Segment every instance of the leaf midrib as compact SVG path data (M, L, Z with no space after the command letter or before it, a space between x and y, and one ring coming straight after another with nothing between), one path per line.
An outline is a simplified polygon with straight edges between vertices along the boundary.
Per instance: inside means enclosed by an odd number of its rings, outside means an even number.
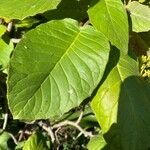
M79 30L79 31L74 39L68 47L66 51L56 64L52 69L45 77L43 80L44 81L41 81L39 86L35 89L35 93L34 91L30 98L29 97L25 105L24 104L24 108L16 115L19 116L20 114L25 108L30 101L31 99L36 93L40 88L44 82L50 75L51 73L57 66L66 55L70 49L74 44L79 36L81 32L81 30Z

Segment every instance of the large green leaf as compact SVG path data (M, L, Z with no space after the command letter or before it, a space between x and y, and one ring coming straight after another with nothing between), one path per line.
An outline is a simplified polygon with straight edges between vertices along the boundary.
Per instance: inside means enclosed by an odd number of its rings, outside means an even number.
M8 81L8 94L9 106L14 118L27 119L40 119L58 117L68 111L72 108L77 106L86 98L91 95L92 92L97 85L101 78L103 74L105 67L107 63L109 52L109 44L106 38L102 34L95 30L90 26L79 27L78 23L71 19L67 19L63 20L57 21L52 21L48 23L42 25L31 31L26 34L24 38L17 46L12 57L10 65Z
M0 18L15 19L19 19L21 20L29 16L32 16L37 14L40 13L47 11L47 10L56 8L59 3L62 0L1 0L0 3Z
M128 56L123 56L125 57L121 57L120 60L114 68L113 68L104 82L100 87L98 90L98 91L91 104L93 110L100 125L102 129L103 133L107 132L110 128L112 124L117 122L118 101L119 100L120 88L121 85L126 77L137 74L138 70L137 69L137 63ZM112 66L114 60L112 58L109 64L111 68ZM112 57L116 58L117 54L115 54Z
M132 30L136 32L142 32L149 31L150 29L150 8L148 6L140 4L139 2L135 1L132 2L127 5L127 9L129 10L132 21Z
M9 40L7 36L5 36L3 37L5 40L2 39L2 37L0 37L0 70L6 68L8 64L10 59L10 55L13 49L13 43L10 41Z
M150 88L150 84L143 80L138 77L133 76L128 78L127 78L121 86L121 89L118 108L118 118L117 120L120 132L121 144L124 150L146 150L150 149L150 114Z
M46 140L43 136L43 135L39 133L34 133L36 134L31 135L27 141L26 141L24 145L23 150L48 150L48 148L46 144Z
M123 52L126 53L127 53L128 47L128 21L126 12L121 1L122 0L93 0L93 1L88 11L89 17L92 24L95 27L105 35L112 43L114 45Z

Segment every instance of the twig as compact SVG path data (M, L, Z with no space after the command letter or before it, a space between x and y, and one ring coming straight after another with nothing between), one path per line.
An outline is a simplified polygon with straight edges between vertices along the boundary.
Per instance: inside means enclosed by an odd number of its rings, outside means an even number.
M18 139L19 142L22 140L24 133L23 129L21 132L20 130L20 135Z
M11 137L16 145L18 144L18 142L14 136L13 134L9 133L8 133Z
M90 20L87 20L84 24L84 26L89 25L90 24Z
M55 139L54 133L53 132L50 126L48 126L41 121L37 123L39 124L38 125L44 129L49 135L51 138L51 142L54 143Z
M2 19L0 17L0 24L2 24Z
M76 120L76 124L79 124L83 116L83 111L81 111L80 115L77 121Z
M12 27L13 23L11 22L9 22L7 26L7 30L9 33L12 29Z
M53 125L52 129L55 129L60 128L60 127L69 125L74 127L78 129L82 134L84 134L85 137L93 137L92 133L90 132L88 132L81 128L76 122L72 122L72 121L67 120L62 122L61 122L57 124Z
M56 132L55 130L55 135L56 141L59 145L60 143L60 142L58 138L57 134L61 128L60 126L59 128L57 128Z
M18 43L22 40L20 39L12 38L11 40L12 42L17 44Z
M8 113L4 114L4 121L2 129L5 130L7 125L8 117Z

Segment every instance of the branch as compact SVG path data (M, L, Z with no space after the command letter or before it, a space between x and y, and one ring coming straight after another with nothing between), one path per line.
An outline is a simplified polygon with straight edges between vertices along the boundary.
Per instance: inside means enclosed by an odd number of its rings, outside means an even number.
M60 127L69 125L74 127L78 129L85 137L93 137L92 133L90 132L88 132L81 128L77 123L78 122L74 122L67 120L62 122L61 122L57 124L53 125L52 129L55 129L60 128Z
M52 143L54 143L55 139L54 133L53 132L50 126L48 126L41 121L37 123L39 124L38 125L44 129L49 135L51 138Z
M12 29L12 27L13 23L11 22L9 22L7 26L7 30L9 33Z
M18 43L22 40L20 39L12 38L11 40L12 42L17 44Z
M8 133L11 137L16 145L18 144L18 142L14 136L13 134L9 133Z
M76 120L76 124L79 124L83 116L83 113L85 112L81 111L80 115L77 121Z
M8 117L8 113L4 114L4 121L2 129L5 130L7 125Z

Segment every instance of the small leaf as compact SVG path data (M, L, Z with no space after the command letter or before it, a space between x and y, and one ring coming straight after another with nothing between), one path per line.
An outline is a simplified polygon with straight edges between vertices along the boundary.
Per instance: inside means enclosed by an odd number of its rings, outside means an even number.
M0 25L0 38L6 31L6 27L4 25Z
M8 65L10 59L10 55L13 49L13 43L10 41L9 43L8 37L4 36L7 37L4 39L8 40L8 43L6 43L0 36L0 70L5 69Z
M31 135L27 141L25 143L23 147L23 150L48 150L48 148L46 144L46 140L43 136L43 135L39 133L34 133L36 134Z
M136 32L145 32L150 30L150 8L148 6L140 4L139 2L135 1L132 2L127 5L127 9L129 10L132 21L132 30Z
M0 150L4 150L8 149L8 147L7 143L10 138L10 136L7 132L4 132L0 133Z
M77 21L70 19L64 19L66 20L53 21L46 23L27 33L24 38L17 46L13 54L10 65L8 81L8 94L9 106L14 118L27 119L39 119L59 117L63 115L66 112L75 107L79 106L82 101L86 98L90 96L92 92L99 82L103 74L106 65L108 60L109 50L109 45L108 41L102 34L95 30L90 26L79 27Z
M105 140L101 134L100 134L96 136L92 138L91 138L87 146L88 150L102 150L107 144Z
M93 0L90 7L88 11L89 17L92 24L95 28L103 33L110 41L114 45L124 53L127 53L128 49L128 21L126 12L121 1L122 0Z
M120 88L121 84L123 83L124 79L131 75L135 75L139 72L138 71L137 63L132 59L128 56L123 56L125 57L121 57L119 62L114 68L112 65L114 60L111 57L110 66L108 67L113 67L113 68L104 82L100 87L98 91L91 104L93 110L100 125L102 129L103 133L107 132L110 128L112 124L117 122L118 101L119 100ZM116 53L115 55L114 53L112 57L116 58Z
M0 7L0 18L15 19L19 19L21 20L29 16L33 16L39 13L42 13L50 9L55 9L61 0L1 0Z

